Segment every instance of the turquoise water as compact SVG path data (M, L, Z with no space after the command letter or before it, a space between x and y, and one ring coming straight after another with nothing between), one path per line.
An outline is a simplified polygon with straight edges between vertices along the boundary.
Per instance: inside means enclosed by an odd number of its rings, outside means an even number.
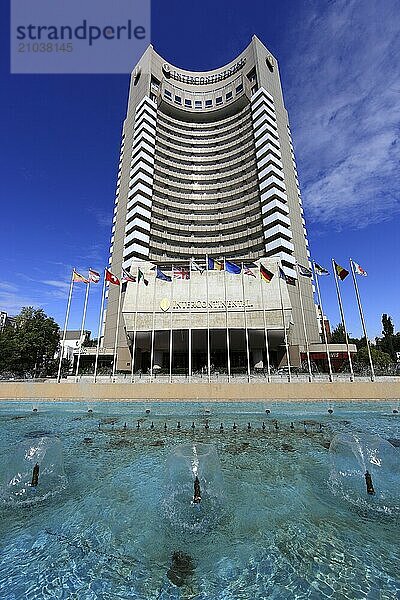
M1 497L0 514L0 596L1 600L47 598L87 600L136 599L144 600L191 599L206 600L315 599L400 599L400 504L399 447L395 447L400 437L400 414L393 414L394 404L249 404L65 403L8 403L0 404ZM343 458L360 486L337 474L328 445L337 433L363 435L372 434L391 440L390 490L381 476L375 476L376 496L367 496L354 454ZM16 497L9 497L9 473L18 468L19 451L44 442L56 467L51 479L42 468L37 488L28 490ZM199 507L190 503L192 484L189 480L186 503L185 464L175 457L179 444L200 447L200 443L212 445L217 458L205 464L211 483ZM171 580L172 553L181 551L190 556L191 566L177 586Z

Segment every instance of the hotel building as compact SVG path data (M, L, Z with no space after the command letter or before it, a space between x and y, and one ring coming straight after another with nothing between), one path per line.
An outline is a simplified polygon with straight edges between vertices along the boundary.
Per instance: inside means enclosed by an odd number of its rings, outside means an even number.
M290 364L300 364L307 344L318 344L320 340L311 279L298 276L296 263L309 268L309 250L288 116L284 104L277 60L255 35L247 48L227 65L208 72L185 71L170 64L149 46L132 73L127 113L123 128L110 250L109 269L119 277L122 267L136 276L138 266L145 275L148 285L128 283L122 295L118 340L118 370L131 371L134 349L134 371L155 369L189 374L206 368L234 372L246 368L253 370L286 364L286 346L290 349ZM105 317L103 347L113 348L117 322L118 286L110 285ZM186 279L190 261L205 268L206 256L247 266L256 276L213 270L190 270L190 278ZM260 263L274 275L270 283L261 280L259 272ZM157 280L154 265L158 266L172 281ZM279 266L296 285L289 285L277 275Z

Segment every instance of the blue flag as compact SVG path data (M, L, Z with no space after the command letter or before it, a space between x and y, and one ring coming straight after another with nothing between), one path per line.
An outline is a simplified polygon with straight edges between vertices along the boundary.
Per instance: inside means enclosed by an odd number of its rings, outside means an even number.
M160 270L158 266L157 267L156 274L156 278L158 278L165 281L170 282L172 281L172 278Z
M225 260L225 270L228 272L236 274L240 274L241 272L241 267L232 262Z

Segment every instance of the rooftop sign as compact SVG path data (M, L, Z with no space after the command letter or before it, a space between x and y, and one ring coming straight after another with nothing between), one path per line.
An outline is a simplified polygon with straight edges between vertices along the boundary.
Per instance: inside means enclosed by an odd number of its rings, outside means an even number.
M242 69L246 62L246 58L243 58L238 61L230 68L215 74L206 76L197 76L187 75L174 70L172 72L169 64L164 63L162 69L166 78L171 78L178 81L192 85L204 85L216 83L225 80Z

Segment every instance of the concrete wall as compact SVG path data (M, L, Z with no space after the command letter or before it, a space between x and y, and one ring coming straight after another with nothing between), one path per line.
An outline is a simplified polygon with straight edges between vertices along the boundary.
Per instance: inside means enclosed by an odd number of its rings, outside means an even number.
M286 384L273 383L267 384L168 384L131 384L45 383L0 383L0 400L58 400L69 401L73 400L136 401L232 401L236 402L259 401L329 401L392 400L400 398L400 381L383 381L381 382L300 383Z

